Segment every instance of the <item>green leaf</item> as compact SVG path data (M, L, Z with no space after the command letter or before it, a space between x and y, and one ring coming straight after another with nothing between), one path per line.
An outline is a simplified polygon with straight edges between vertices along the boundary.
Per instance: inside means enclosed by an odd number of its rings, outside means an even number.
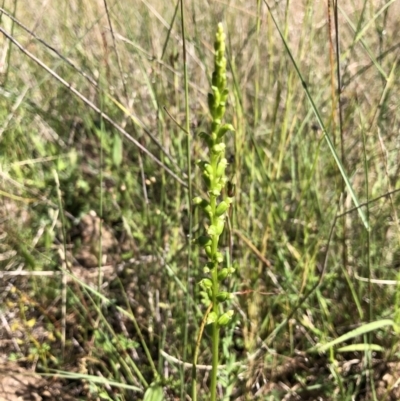
M351 345L342 347L337 350L339 352L360 352L371 351L382 352L386 349L381 346L376 344L353 344Z
M351 339L382 328L388 326L396 327L396 326L393 320L389 319L383 319L381 320L365 324L349 332L326 344L314 347L309 351L316 351L323 352L338 344L342 343Z

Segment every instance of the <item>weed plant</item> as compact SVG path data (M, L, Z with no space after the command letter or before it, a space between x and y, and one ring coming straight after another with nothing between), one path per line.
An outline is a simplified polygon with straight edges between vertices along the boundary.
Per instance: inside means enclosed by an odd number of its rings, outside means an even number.
M72 399L182 399L189 398L194 356L196 360L195 392L199 400L209 400L215 381L215 366L219 366L215 397L226 400L314 400L400 400L394 381L398 378L399 170L399 76L398 57L399 3L395 1L365 0L320 3L311 0L222 2L190 1L173 4L156 0L130 3L113 0L30 2L29 7L15 0L3 1L0 28L0 217L1 311L3 356L55 380ZM209 215L190 208L186 200L189 180L195 195L211 205L204 170L228 159L226 178L235 177L236 191L226 231L219 239L220 254L193 246L188 264L189 237L213 236L217 206L226 201L224 192ZM210 128L209 87L223 88L208 80L212 76L215 26L222 20L226 35L226 72L230 87L225 120L233 124L236 133L225 135L225 156L208 151L215 125ZM238 318L220 329L219 361L215 361L215 336L206 329L198 345L204 311L198 300L202 289L215 310L208 315L211 329L225 312L232 309ZM220 272L229 267L231 256L236 268L225 288L220 289L215 261ZM219 310L215 299L222 290L233 294L229 308ZM188 17L184 23L187 87L185 92L181 9ZM82 227L92 215L91 231ZM95 253L95 267L87 255ZM205 160L197 167L190 160Z

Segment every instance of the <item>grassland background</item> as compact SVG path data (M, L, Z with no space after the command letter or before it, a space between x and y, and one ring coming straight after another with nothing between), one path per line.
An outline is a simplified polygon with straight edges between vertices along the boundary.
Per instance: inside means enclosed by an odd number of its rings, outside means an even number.
M27 28L28 32L3 13L0 24L23 48L64 79L177 175L179 182L39 65L5 38L1 36L0 139L0 217L2 349L4 358L18 361L21 366L41 373L68 372L70 376L60 381L64 393L76 399L141 399L149 384L159 382L166 399L177 399L189 391L190 373L179 361L191 361L204 308L199 302L197 282L201 279L203 256L192 247L190 278L187 283L188 226L187 167L186 133L177 125L185 121L181 19L171 1L29 1L4 0L1 6ZM198 134L209 127L207 100L213 59L213 40L217 23L222 20L227 37L228 81L230 92L226 120L232 122L237 131L228 138L229 174L237 186L230 233L221 243L225 248L233 241L233 264L238 269L229 287L234 293L235 323L225 331L221 354L226 368L220 378L228 387L221 399L315 400L398 400L394 384L397 379L398 339L395 332L382 328L352 342L381 345L383 352L308 353L314 345L327 342L363 324L397 315L396 285L383 284L378 280L397 280L400 263L398 211L399 144L399 1L346 1L339 5L338 19L340 51L341 103L337 95L337 72L334 29L330 46L327 5L325 1L275 1L270 5L351 182L371 226L368 233L355 209L335 221L337 215L354 207L296 72L264 2L236 1L184 1L190 100L191 150L194 194L202 190L194 162L205 155ZM69 269L78 280L68 278L66 298L62 295L62 276L37 273L57 271ZM199 399L208 399L208 370L199 370ZM209 339L205 334L198 363L210 365ZM284 325L280 325L304 296L320 280L320 284ZM206 221L194 211L194 234L202 231ZM107 380L134 386L128 389L108 384ZM25 276L11 276L17 270L28 272ZM183 341L188 326L189 341Z

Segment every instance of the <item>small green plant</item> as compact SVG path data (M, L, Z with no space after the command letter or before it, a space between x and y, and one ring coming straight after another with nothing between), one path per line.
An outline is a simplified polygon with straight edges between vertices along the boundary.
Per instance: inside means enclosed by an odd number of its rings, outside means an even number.
M225 36L221 22L218 26L214 47L215 51L215 63L212 78L212 91L208 96L208 106L212 117L211 132L199 134L208 148L209 160L201 160L197 163L200 168L207 193L207 198L195 197L192 204L200 206L210 220L206 233L195 240L204 250L208 259L204 272L207 277L203 278L200 283L206 301L209 305L206 323L212 326L212 363L211 386L211 400L216 400L217 373L219 354L219 339L220 327L228 324L233 315L233 310L224 310L222 304L232 296L229 292L221 290L221 284L227 277L233 273L234 269L227 265L224 257L219 248L219 239L224 230L227 212L233 200L225 190L228 180L226 174L226 169L228 162L225 156L225 147L224 139L226 132L235 130L231 124L223 124L223 120L228 92L226 84Z

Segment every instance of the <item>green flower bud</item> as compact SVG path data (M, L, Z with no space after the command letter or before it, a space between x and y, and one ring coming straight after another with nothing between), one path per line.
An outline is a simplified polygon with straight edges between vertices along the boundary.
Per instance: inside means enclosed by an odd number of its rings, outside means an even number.
M218 280L221 281L222 281L235 272L235 268L231 267L227 268L226 267L221 269L220 270L218 273Z
M204 248L206 253L209 258L211 258L213 254L212 253L211 246L207 246Z
M225 87L224 82L224 77L221 75L227 72L226 71L227 62L225 58L223 53L219 52L218 55L218 59L216 62L217 70L219 74L219 83L218 87L220 88Z
M221 92L220 93L220 105L223 106L226 104L226 101L229 93L227 89L225 89ZM224 87L225 87L226 82L226 78L225 80Z
M228 268L225 268L221 269L218 273L218 279L220 282L224 280L227 276L228 278L229 273L229 269Z
M229 179L225 176L221 176L223 177L220 177L219 181L219 185L221 185L221 191L223 187L224 189L226 185L226 184L228 180Z
M217 221L216 225L215 226L215 230L217 236L221 235L224 229L225 225L225 219L222 217L220 217Z
M217 263L222 263L224 259L224 258L222 254L223 253L217 252L215 256L215 259Z
M218 324L221 326L225 326L229 324L234 314L235 313L231 310L221 315L218 319Z
M204 210L208 215L210 218L212 214L212 209L210 204L208 204L205 208L204 206Z
M224 152L226 147L225 143L217 143L219 144L215 144L212 148L212 152L216 154L219 154Z
M223 302L231 298L231 294L230 293L226 291L223 291L217 294L217 299L219 302Z
M221 102L221 98L219 88L216 86L212 86L211 89L212 89L212 93L214 98L215 106L219 105Z
M208 315L206 324L208 325L216 322L218 318L217 314L214 312L210 312Z
M213 137L215 132L215 138L217 138L217 133L219 130L219 128L221 124L221 120L219 119L214 119L212 123L211 128L213 135L212 133Z
M221 138L229 131L235 132L233 131L235 131L234 127L230 124L223 124L219 129L217 137L220 139Z
M203 171L204 175L211 177L215 174L214 173L212 166L210 164L206 164L204 167Z
M213 72L212 77L212 86L219 87L220 87L220 74L217 73L221 71L217 71L217 68L216 71ZM220 70L219 67L218 70Z
M213 286L211 279L207 278L203 278L199 283L199 284L203 289L203 290L207 291L212 288L212 284Z
M222 22L218 23L218 29L216 35L215 49L216 51L221 50L219 51L224 51L225 47L225 41L226 37L224 32L223 29Z
M209 296L207 292L205 291L200 291L199 293L202 299L201 300L202 304L206 306L207 308L210 305L211 301Z
M220 104L215 113L215 118L222 119L223 115L224 117L225 111L226 109L224 104Z
M203 172L204 171L209 170L209 169L211 166L209 162L203 160L199 160L198 159L197 164Z
M196 197L192 199L192 205L194 206L198 206L200 207L209 214L211 212L211 208L210 204L207 200L203 199L200 197Z
M208 236L203 235L203 236L198 237L195 241L196 243L202 247L211 246L212 242L212 239Z
M211 165L207 163L206 162L203 166L203 178L205 182L207 187L210 187L213 179L214 175L213 169Z
M203 201L204 200L200 197L198 196L192 199L192 205L200 205Z
M223 30L223 27L221 22L218 24L215 42L214 43L214 48L217 53L219 51L223 53L225 52L225 42L226 36Z
M219 186L216 188L215 188L210 191L209 192L210 195L217 197L221 194L221 188L219 188Z
M226 212L229 207L229 206L228 202L224 201L223 201L218 204L218 205L215 212L217 216L221 216Z
M217 226L213 225L210 225L207 230L207 234L211 237L216 236L214 235L219 235L217 230L218 230Z
M228 163L227 159L223 157L219 162L217 166L216 175L217 177L221 177L225 175L225 170L228 164Z

